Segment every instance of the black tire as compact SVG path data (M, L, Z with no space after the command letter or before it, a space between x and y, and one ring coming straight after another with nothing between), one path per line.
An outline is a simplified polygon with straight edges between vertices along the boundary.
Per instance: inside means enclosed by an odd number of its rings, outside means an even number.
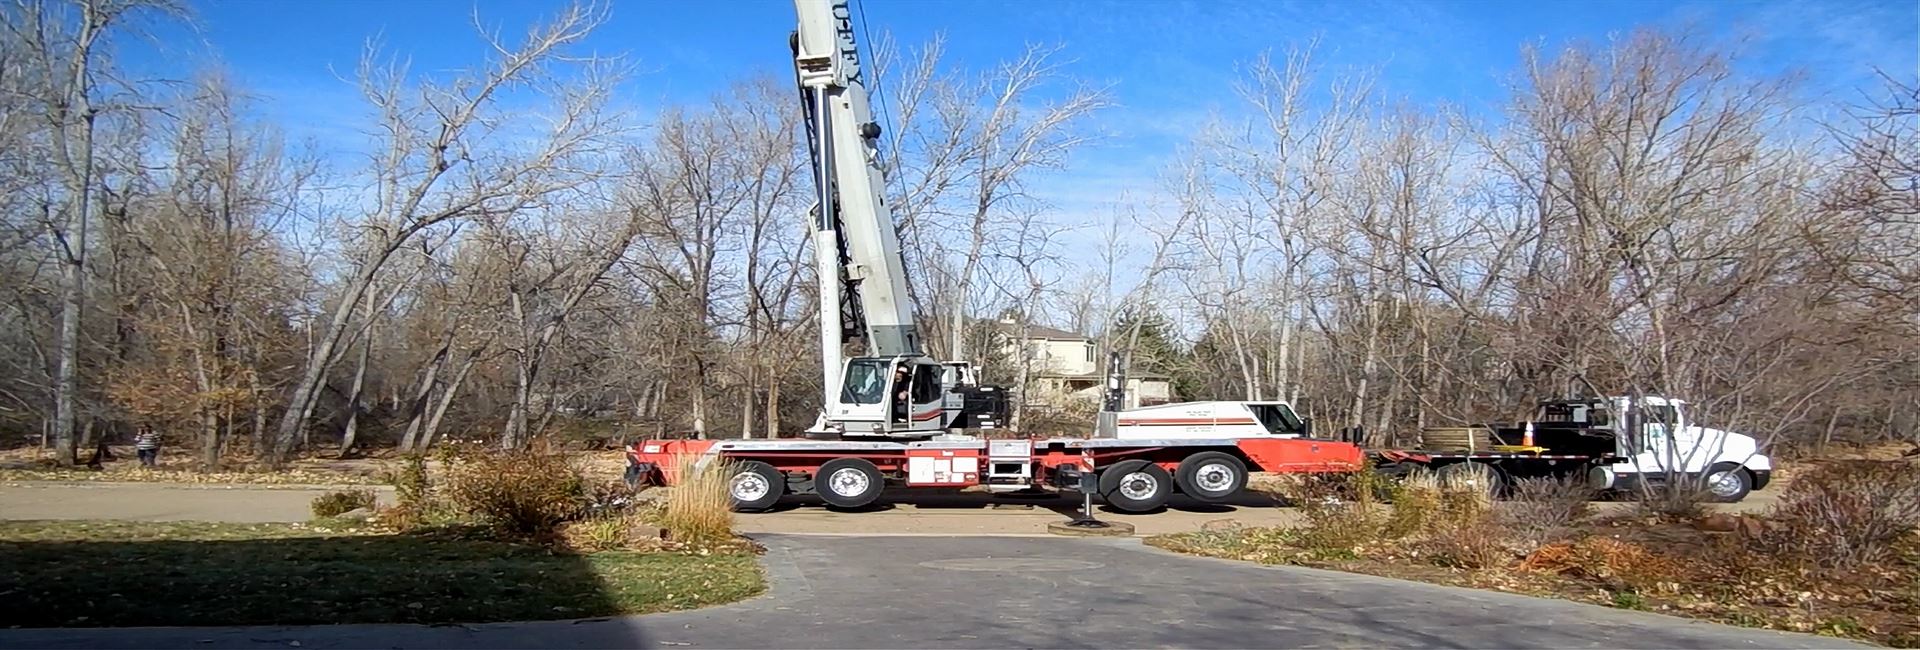
M1244 489L1248 479L1246 464L1232 455L1216 451L1206 451L1193 454L1182 461L1174 474L1176 484L1183 494L1205 503L1219 503L1227 501Z
M762 511L774 506L785 493L786 480L783 474L767 463L756 461L749 461L739 464L728 482L729 495L734 504L734 510L742 512Z
M844 508L860 508L871 504L878 499L884 488L883 477L875 465L867 460L855 458L837 458L823 464L815 476L814 483L815 492L829 505Z
M1099 478L1100 495L1109 505L1127 513L1140 513L1153 511L1164 507L1173 492L1174 484L1172 478L1165 470L1150 462L1139 459L1122 461L1101 471Z
M1744 500L1752 490L1754 478L1748 470L1741 466L1730 463L1719 463L1709 469L1703 485L1712 500L1723 503L1734 503ZM1719 481L1724 474L1727 483L1723 484Z

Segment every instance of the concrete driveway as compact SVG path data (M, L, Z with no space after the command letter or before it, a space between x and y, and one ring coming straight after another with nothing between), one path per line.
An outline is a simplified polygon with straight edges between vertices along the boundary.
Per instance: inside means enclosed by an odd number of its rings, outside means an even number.
M1171 554L1128 540L1009 537L843 537L763 535L772 590L759 599L707 610L615 619L443 627L390 625L283 628L163 628L96 630L0 630L0 647L73 648L938 648L1304 648L1788 648L1867 647L1831 639L1744 629L1587 605L1299 568L1269 567Z

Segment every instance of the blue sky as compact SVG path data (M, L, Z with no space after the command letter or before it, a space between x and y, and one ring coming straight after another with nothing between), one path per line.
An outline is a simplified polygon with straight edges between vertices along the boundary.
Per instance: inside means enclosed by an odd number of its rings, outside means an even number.
M1324 65L1374 67L1383 90L1424 105L1444 101L1485 109L1503 100L1502 78L1516 68L1522 43L1566 44L1571 40L1601 41L1638 26L1698 25L1719 38L1744 38L1754 72L1804 71L1807 97L1855 99L1876 65L1912 81L1920 64L1920 6L1915 0L1713 1L1671 2L1480 1L1328 2L1197 0L860 0L856 5L874 36L885 30L907 45L944 31L951 63L978 69L1017 54L1028 43L1063 44L1075 75L1110 86L1119 105L1101 118L1112 138L1077 158L1072 171L1039 187L1065 213L1101 212L1100 199L1149 184L1179 142L1209 110L1236 105L1230 89L1238 66L1261 52L1319 36ZM478 61L484 48L473 35L472 14L511 35L561 4L542 0L349 0L302 2L263 0L191 0L198 31L163 30L155 41L161 53L141 63L184 71L216 59L293 135L346 146L362 110L348 77L367 39L379 36L389 52L410 58L417 72L444 70ZM787 0L615 0L610 21L589 44L601 53L628 53L650 71L629 92L643 110L667 101L696 102L742 76L758 73L789 75L786 36L796 20Z

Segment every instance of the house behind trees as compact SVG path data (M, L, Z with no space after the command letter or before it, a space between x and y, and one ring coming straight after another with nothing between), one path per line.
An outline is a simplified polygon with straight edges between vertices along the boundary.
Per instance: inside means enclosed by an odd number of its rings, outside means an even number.
M1027 407L1048 410L1077 410L1098 407L1101 402L1105 369L1105 354L1094 337L1060 329L1003 318L995 324L1001 332L1003 362L1011 368L1030 363L1028 382L1023 394ZM1129 371L1124 406L1134 408L1172 402L1174 398L1169 377L1155 373Z

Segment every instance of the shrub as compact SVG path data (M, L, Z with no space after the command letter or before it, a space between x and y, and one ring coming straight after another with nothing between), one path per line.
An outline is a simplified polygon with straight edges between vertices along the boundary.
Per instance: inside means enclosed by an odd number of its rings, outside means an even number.
M465 453L447 466L447 496L451 504L460 513L510 536L537 538L554 536L562 523L578 518L586 511L588 493L587 482L579 468L565 454L526 450Z
M1514 484L1511 500L1501 504L1499 518L1506 528L1519 538L1536 547L1566 536L1590 514L1592 490L1576 477L1521 479Z
M1381 538L1386 529L1390 514L1380 503L1379 496L1388 490L1385 479L1372 471L1325 475L1297 483L1297 502L1305 521L1296 530L1298 544L1326 556L1345 557L1352 556L1361 544Z
M704 466L697 466L697 456L683 456L675 459L677 482L666 495L658 521L674 541L693 544L710 544L731 540L733 536L733 504L730 494L730 485L735 469L731 463L716 460Z
M1698 475L1681 473L1675 475L1679 480L1663 486L1642 488L1638 495L1636 507L1641 514L1653 516L1668 521L1689 521L1697 519L1707 514L1706 504L1713 500Z
M1483 517L1476 520L1463 521L1442 527L1429 535L1424 545L1434 563L1445 566L1467 569L1481 569L1505 566L1514 562L1518 557L1505 538L1504 531L1492 520Z
M1480 521L1491 510L1492 499L1491 486L1498 480L1484 464L1469 464L1470 470L1440 472L1438 481L1442 497L1439 512L1445 523L1468 523Z
M362 489L330 492L312 500L310 506L313 516L317 518L331 518L358 509L372 509L377 501L374 491Z
M431 487L424 455L416 453L405 455L399 468L386 472L383 479L395 488L396 502L400 507L423 507L428 499Z
M1393 506L1384 534L1395 539L1426 532L1442 509L1443 494L1440 480L1434 473L1423 468L1417 468L1404 477L1396 487L1392 496Z
M1846 569L1884 561L1893 555L1898 543L1920 526L1920 466L1902 461L1850 461L1818 467L1792 482L1767 516L1777 524L1768 531L1765 542L1777 551L1822 567Z

